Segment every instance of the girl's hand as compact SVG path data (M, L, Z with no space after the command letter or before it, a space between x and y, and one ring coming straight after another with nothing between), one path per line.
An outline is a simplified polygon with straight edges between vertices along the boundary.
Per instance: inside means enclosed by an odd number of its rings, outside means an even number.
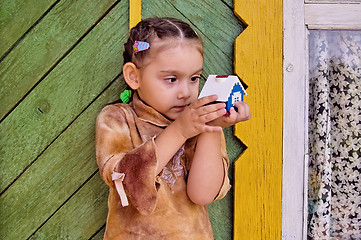
M179 116L173 123L178 129L180 134L186 139L193 137L201 133L208 132L217 132L222 131L222 127L215 125L208 125L207 123L211 122L217 119L226 114L225 105L224 103L208 104L217 100L217 95L211 95L197 100L188 106Z
M237 112L234 107L230 108L229 113L229 114L224 115L208 123L211 126L219 126L223 128L234 125L236 123L249 120L251 118L250 109L247 103L239 101L235 102L234 106L237 108Z

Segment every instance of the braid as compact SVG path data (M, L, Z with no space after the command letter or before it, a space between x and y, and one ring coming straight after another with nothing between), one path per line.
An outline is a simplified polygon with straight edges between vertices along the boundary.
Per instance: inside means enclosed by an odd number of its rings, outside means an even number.
M202 47L202 40L198 35L190 26L190 25L178 19L172 18L156 18L149 18L145 19L138 23L135 27L131 29L128 40L124 45L124 53L123 51L124 64L128 62L132 62L136 64L140 64L143 60L149 53L149 51L141 51L134 55L133 49L133 45L135 41L141 41L148 42L152 48L152 42L155 38L164 39L169 38L190 39L198 41Z

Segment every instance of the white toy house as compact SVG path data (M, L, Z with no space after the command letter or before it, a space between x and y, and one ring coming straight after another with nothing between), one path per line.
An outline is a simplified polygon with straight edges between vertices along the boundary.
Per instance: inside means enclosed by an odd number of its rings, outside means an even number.
M247 94L242 84L237 76L233 75L209 75L207 79L199 96L199 98L215 94L219 96L217 102L225 102L227 111L232 107L236 101L243 101L243 97Z

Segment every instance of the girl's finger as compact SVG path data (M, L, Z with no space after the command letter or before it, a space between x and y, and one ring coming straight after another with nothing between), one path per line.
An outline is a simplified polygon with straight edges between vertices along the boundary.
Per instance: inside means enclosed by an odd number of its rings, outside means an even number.
M215 104L211 104L204 106L203 106L199 108L200 112L200 114L201 116L207 114L221 110L225 109L226 107L225 103L213 103Z
M203 106L211 103L216 101L218 98L218 96L216 95L209 95L211 96L207 96L199 99L192 104L194 108L199 108Z
M239 118L242 120L249 120L251 118L250 109L248 104L244 102L236 102L235 105L237 107L238 117Z
M238 113L236 112L234 107L231 107L229 110L229 116L233 116L234 115Z
M227 112L225 108L221 108L221 109L204 114L201 116L200 117L204 123L207 123L216 119L220 117L225 115Z
M236 122L237 116L238 114L233 107L231 108L230 108L228 116L225 118L225 122L231 124L237 123Z

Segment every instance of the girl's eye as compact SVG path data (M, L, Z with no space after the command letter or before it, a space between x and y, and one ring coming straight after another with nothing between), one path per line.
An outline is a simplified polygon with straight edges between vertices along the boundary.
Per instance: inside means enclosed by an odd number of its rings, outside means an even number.
M200 78L200 76L195 76L191 78L191 81L194 82L198 81Z
M177 79L174 77L171 77L164 79L168 82L172 83L176 82Z

